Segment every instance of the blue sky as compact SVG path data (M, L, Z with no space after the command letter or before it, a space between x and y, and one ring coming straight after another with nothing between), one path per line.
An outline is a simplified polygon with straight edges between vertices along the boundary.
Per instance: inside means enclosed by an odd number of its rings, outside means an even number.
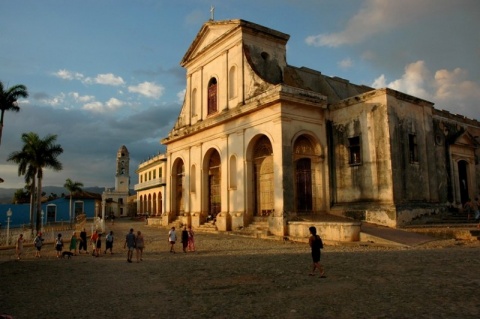
M165 149L159 141L167 135L180 111L185 87L185 70L178 64L204 22L210 18L210 6L215 6L214 20L243 19L289 34L290 39L287 45L287 63L298 67L303 66L317 70L327 75L342 77L353 83L377 87L389 87L434 102L435 107L480 120L480 2L476 0L406 0L398 1L376 0L351 1L327 0L209 0L168 0L0 0L0 80L8 87L19 83L27 86L31 97L19 101L22 110L18 113L6 112L0 155L0 176L5 180L1 188L23 188L25 179L17 176L17 165L5 161L9 154L21 148L21 133L33 131L42 136L55 133L65 152L59 157L64 167L61 172L45 171L43 185L62 186L67 178L82 182L86 186L114 187L115 155L121 145L126 145L131 155L131 187L138 182L135 171L139 163Z

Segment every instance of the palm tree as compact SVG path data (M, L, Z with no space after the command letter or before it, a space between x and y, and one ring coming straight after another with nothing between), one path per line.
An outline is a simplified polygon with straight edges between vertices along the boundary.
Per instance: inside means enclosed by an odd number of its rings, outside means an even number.
M8 160L14 162L18 164L18 176L24 175L26 184L25 189L29 189L30 203L30 227L33 231L34 211L35 204L36 176L36 169L31 163L34 156L31 145L38 143L38 136L22 136L22 140L24 141L24 145L21 152L14 152L9 156Z
M5 111L19 112L20 108L17 102L18 98L27 98L28 94L26 86L22 85L15 85L5 90L2 82L0 80L0 145L1 141L4 122L4 115Z
M40 139L36 133L31 132L29 133L23 133L21 138L24 144L21 151L14 152L10 154L7 160L19 164L19 175L23 175L36 176L37 181L36 212L36 230L40 232L41 202L43 172L45 168L50 168L56 171L62 170L62 165L57 158L63 152L63 148L59 144L55 144L58 135L47 135L44 139ZM24 177L27 181L27 176Z
M65 183L64 186L70 193L69 210L69 214L70 224L72 221L72 193L82 191L81 187L85 186L83 184L83 183L75 181L76 182L73 181L69 178L67 178Z

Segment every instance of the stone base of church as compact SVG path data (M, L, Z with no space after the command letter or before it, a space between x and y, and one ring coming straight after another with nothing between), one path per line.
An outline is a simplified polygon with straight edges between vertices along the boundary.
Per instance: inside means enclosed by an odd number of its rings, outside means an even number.
M286 235L286 225L285 218L282 216L270 216L268 219L268 225L269 231L272 235L277 236L282 236L282 237Z
M215 225L216 225L218 231L227 231L231 230L231 226L230 228L231 222L231 215L225 212L221 212L217 214L216 219Z
M231 215L231 229L233 230L237 230L242 228L245 226L244 215L242 212L233 212Z
M346 242L354 242L360 240L361 222L359 221L334 221L330 222L326 221L293 221L288 223L288 236L295 241L307 241L310 236L309 227L313 226L317 228L317 233L325 240L329 241Z
M198 213L193 213L191 216L191 224L192 228L197 228L202 224L204 223L204 219L201 213L196 212Z

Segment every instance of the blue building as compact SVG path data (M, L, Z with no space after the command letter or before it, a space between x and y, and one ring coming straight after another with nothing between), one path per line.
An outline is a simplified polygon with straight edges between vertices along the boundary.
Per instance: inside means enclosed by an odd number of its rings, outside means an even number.
M101 215L101 194L86 192L79 192L72 195L72 217L73 221L79 214L85 213L88 219ZM43 213L42 217L44 225L55 223L68 222L70 221L69 211L70 195L50 201L42 202L41 207ZM30 204L0 204L0 220L1 228L6 228L8 218L7 213L10 209L12 213L10 219L10 228L16 228L31 224L30 223ZM35 226L36 216L34 212L34 220L32 221Z

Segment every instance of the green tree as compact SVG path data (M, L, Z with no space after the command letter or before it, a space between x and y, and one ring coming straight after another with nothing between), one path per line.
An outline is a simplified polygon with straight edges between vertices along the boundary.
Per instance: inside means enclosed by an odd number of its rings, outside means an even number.
M4 88L4 84L0 80L0 145L1 143L2 135L4 123L4 115L5 111L19 112L20 108L17 101L20 98L27 98L28 94L26 86L22 85L15 85L9 88Z
M82 191L83 183L77 181L73 181L69 178L67 178L65 183L64 186L70 193L69 208L69 216L70 224L72 221L72 195L73 193Z
M24 189L17 189L14 194L12 202L14 204L28 203L30 198L30 196L29 192Z
M25 144L22 149L22 154L18 156L16 155L11 160L18 164L18 176L24 175L26 184L25 188L28 192L30 197L29 205L30 203L30 227L33 231L34 227L33 226L35 206L36 190L36 170L31 163L31 154L29 153L30 147L29 145L35 141L30 138L29 144Z
M42 181L45 168L50 168L56 171L62 170L62 163L58 160L58 156L63 153L63 148L58 144L56 144L57 135L48 134L43 140L35 133L31 132L29 133L23 133L21 138L24 144L21 151L12 152L9 156L7 160L12 161L19 165L19 175L32 174L36 177L37 182L36 211L36 230L40 232Z

